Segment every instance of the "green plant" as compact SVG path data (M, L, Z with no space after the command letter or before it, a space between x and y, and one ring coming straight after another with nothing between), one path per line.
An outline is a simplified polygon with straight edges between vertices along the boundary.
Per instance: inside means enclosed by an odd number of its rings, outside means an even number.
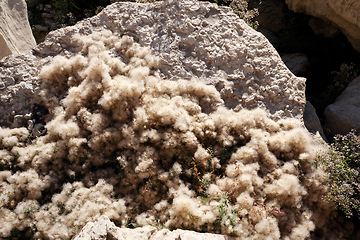
M66 209L66 207L64 203L59 202L58 201L57 206L59 210L58 211L59 216L60 215L64 213L65 213Z
M276 34L276 38L272 39L269 39L274 46L278 52L283 53L300 52L304 52L304 50L314 49L316 46L316 42L317 36L314 36L310 27L308 26L309 16L300 13L296 13L288 9L283 13L278 15L278 19L280 19L284 24L281 30Z
M334 142L330 145L330 149L328 153L323 155L319 155L320 166L324 169L327 174L328 178L327 184L329 189L326 199L330 202L337 204L340 208L349 218L355 214L356 212L357 218L360 218L360 176L359 172L360 166L360 137L355 134L357 133L353 130L346 135L338 135L334 137Z
M209 184L209 180L203 176L201 178L201 176L198 169L197 168L195 161L193 161L192 164L194 165L193 169L195 173L194 175L196 176L198 184L198 186L196 190L197 194L197 196L199 196L205 199L207 199L209 196L207 191L205 190L208 188Z
M33 209L34 209L35 205L30 205L32 206L25 207L24 210L25 215L27 215L31 213L32 213Z
M70 25L74 25L77 21L78 19L82 19L85 17L89 17L93 15L93 11L89 11L88 7L83 1L75 0L70 0L64 1L54 0L55 10L56 14L55 15L55 24L56 28L59 28L64 27ZM90 0L89 3L91 2Z
M218 218L219 221L223 221L221 220L225 217L224 216L228 215L228 213L227 209L229 206L229 194L226 192L225 194L219 197L220 203L220 205L218 207L218 211L220 214L220 216Z
M125 226L127 228L131 228L131 229L139 227L139 225L137 223L133 222L129 219L127 219Z
M340 66L340 71L332 71L331 73L334 77L332 82L328 87L327 91L325 91L322 95L322 97L328 102L326 103L330 103L334 102L337 97L345 90L348 85L353 79L357 77L358 72L355 68L355 64L353 63L348 64L344 63Z
M46 26L50 28L55 29L67 26L74 25L78 21L92 16L100 12L103 8L111 3L116 2L115 0L90 0L86 1L82 0L51 0L47 3L52 5L54 12L54 24L50 25L44 21L42 15L42 11L37 7L30 8L28 12L29 19L31 26L39 25Z
M256 8L249 10L248 8L248 4L249 0L227 0L227 2L230 2L229 7L231 7L235 13L251 27L254 29L256 29L259 25L257 21L253 21L252 19L260 14L259 13L259 12L257 8Z

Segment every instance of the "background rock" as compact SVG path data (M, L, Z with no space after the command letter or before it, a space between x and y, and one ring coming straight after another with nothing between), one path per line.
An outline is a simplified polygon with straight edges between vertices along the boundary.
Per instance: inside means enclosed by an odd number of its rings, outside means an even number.
M163 229L161 230L154 227L148 226L133 229L116 227L114 223L110 221L108 217L102 216L95 222L89 222L72 240L109 240L107 239L116 240L160 240L195 240L235 240L235 238L222 235L206 233L199 233L192 231L188 231L179 229L177 230L171 231L167 229Z
M334 37L340 34L341 32L339 28L333 23L329 21L321 20L323 19L315 18L314 17L309 20L309 25L312 29L316 35L322 35L327 38Z
M156 55L161 58L160 72L162 77L172 80L185 79L196 79L215 86L220 93L227 107L237 111L243 108L251 109L257 107L265 108L276 119L287 117L294 117L302 119L305 103L305 79L296 77L285 65L276 51L265 37L248 26L228 7L222 7L207 2L187 1L163 1L152 4L139 4L127 2L120 2L109 6L96 16L77 23L76 25L51 32L44 42L35 47L32 53L18 58L11 57L0 62L1 67L0 74L6 77L4 84L12 88L1 89L2 105L8 110L1 112L4 117L1 125L12 126L19 126L19 122L27 120L25 116L37 100L24 97L23 88L35 95L38 79L37 75L40 68L54 56L59 55L71 56L78 51L77 47L70 44L70 36L77 33L86 35L96 30L108 29L120 35L130 35L142 45L150 47ZM29 86L21 82L24 76L28 76ZM15 120L15 116L22 121ZM12 106L16 102L18 106Z
M281 55L282 59L291 72L293 72L297 76L301 76L305 74L308 70L310 64L308 59L306 55L302 53L285 53ZM305 107L303 119L305 126L311 133L315 134L319 134L326 142L327 140L322 128L321 123L314 107L310 102L311 101L306 101L306 105Z
M253 0L248 4L250 9L254 8L258 8L259 13L260 14L253 19L253 20L258 22L262 28L268 29L268 30L272 32L277 33L282 29L283 29L285 25L283 16L285 13L287 7L286 6L285 2L282 0L262 0L260 4L259 5L259 1Z
M354 48L360 53L360 23L359 19L360 9L360 2L355 0L342 1L334 0L315 0L317 1L309 0L286 0L288 7L293 11L310 15L323 20L325 22L329 22L333 23L332 29L336 25L348 39Z
M26 3L28 7L29 8L33 8L40 4L41 3L45 1L43 0L27 0Z
M285 53L280 55L285 64L289 69L293 73L297 76L305 75L308 70L310 64L308 59L306 55L302 53ZM325 135L315 108L310 102L311 101L306 101L306 103L303 120L306 128L312 133L316 135L317 133L323 140L327 141Z
M300 76L307 72L307 68L308 68L310 64L308 59L306 55L302 53L284 53L280 55L285 64L289 69L289 70L297 76Z
M330 105L325 109L324 114L332 135L339 134L347 134L350 130L355 128L359 130L360 126L360 98L359 94L360 90L360 76L352 81L341 95L336 99L335 103Z
M304 113L304 117L303 117L306 128L312 133L316 135L320 135L322 139L326 141L327 143L327 139L325 135L319 119L316 113L316 109L313 106L309 101L307 101Z
M36 45L28 20L27 12L27 8L25 0L2 0L0 3L0 59L5 56L12 54L22 54L28 51Z

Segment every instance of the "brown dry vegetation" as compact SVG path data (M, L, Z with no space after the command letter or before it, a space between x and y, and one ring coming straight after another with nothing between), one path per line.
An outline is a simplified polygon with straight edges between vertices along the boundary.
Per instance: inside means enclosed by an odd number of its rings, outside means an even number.
M344 233L332 218L336 212L321 198L327 190L324 184L324 172L315 166L317 153L323 149L302 126L299 120L293 119L275 121L268 117L265 111L260 109L235 112L224 107L218 91L212 86L193 81L172 81L161 79L156 69L160 61L148 49L140 46L127 36L120 38L106 30L86 36L74 36L72 44L78 47L79 53L69 58L58 56L41 70L43 105L49 109L49 120L46 125L47 133L32 140L28 130L24 128L10 129L0 128L0 237L8 238L16 231L23 231L34 239L69 239L88 222L102 215L106 215L120 226L136 226L151 225L170 228L180 228L234 235L246 239L308 239L314 231L327 239L340 239Z

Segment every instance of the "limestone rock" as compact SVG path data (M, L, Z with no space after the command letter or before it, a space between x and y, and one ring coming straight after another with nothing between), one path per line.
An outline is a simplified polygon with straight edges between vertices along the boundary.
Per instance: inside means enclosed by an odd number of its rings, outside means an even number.
M2 126L19 126L19 122L26 125L30 119L26 118L36 102L35 96L38 89L38 74L41 67L50 61L56 55L72 56L80 51L70 43L71 35L78 33L85 35L95 31L107 29L119 35L130 35L142 45L150 47L155 55L159 56L161 60L160 72L162 77L173 80L184 79L196 79L215 86L221 94L226 106L237 111L243 108L251 109L257 107L265 108L276 119L287 117L294 117L302 119L305 103L305 79L296 77L285 65L276 51L263 35L249 27L229 8L206 2L201 2L189 0L183 1L158 1L152 4L140 4L128 2L118 2L107 7L96 16L79 22L74 26L68 27L51 32L44 42L35 47L33 51L26 55L17 57L11 56L0 61L0 74L3 88L0 89L1 103Z
M332 134L347 134L350 130L355 128L359 130L360 126L360 98L359 94L360 90L360 76L352 81L341 95L337 98L335 102L327 107L324 112L327 124L328 124Z
M148 226L133 229L116 227L114 223L110 221L107 216L102 216L96 221L87 223L85 227L72 239L75 240L105 240L109 239L114 240L160 240L194 240L192 239L201 240L235 240L235 238L222 235L206 233L199 233L192 231L188 231L179 229L172 231L165 229L160 230L154 227Z
M34 38L28 21L27 12L27 8L25 0L2 0L0 3L0 59L5 56L12 54L21 54L25 53L34 47L35 47L36 43Z
M17 127L24 126L28 127L29 123L34 120L32 119L34 114L33 110L37 101L37 92L39 89L39 81L38 76L41 66L49 62L50 58L37 59L34 55L27 54L29 55L20 55L16 56L12 55L5 57L0 60L0 113L1 117L0 122L0 126L9 127Z
M334 26L341 30L343 34L347 37L349 41L356 50L360 53L360 1L354 0L341 1L335 0L286 0L288 7L293 11L313 16L322 20L326 23L328 22L332 23L331 30L330 32L334 32Z

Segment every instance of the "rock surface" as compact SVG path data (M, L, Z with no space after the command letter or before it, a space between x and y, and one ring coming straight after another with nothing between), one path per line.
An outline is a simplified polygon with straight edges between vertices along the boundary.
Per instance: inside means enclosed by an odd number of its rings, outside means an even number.
M356 50L360 53L360 2L356 0L339 1L337 0L315 0L317 1L309 0L286 0L288 7L293 11L313 16L322 20L326 23L326 26L331 26L329 31L325 31L331 35L331 33L336 32L333 27L335 26L341 30L343 34L347 37L349 41ZM311 24L315 27L314 23Z
M0 3L0 59L5 56L12 54L21 54L25 53L34 47L35 47L36 43L31 30L28 20L27 12L27 8L25 0L2 0Z
M328 124L332 134L346 134L352 129L360 129L360 98L359 94L360 90L360 76L352 81L341 95L337 98L335 102L327 107L324 112L327 124Z
M307 72L307 68L308 68L310 64L308 59L306 55L302 53L285 53L280 55L285 64L289 69L289 70L297 76L301 75Z
M321 19L313 17L309 21L309 25L312 29L315 34L318 35L323 35L324 37L329 38L335 37L340 34L341 34L341 32L337 25L329 21L325 21Z
M309 132L313 133L313 134L321 136L322 139L327 142L327 139L325 135L319 119L316 113L316 109L314 107L311 103L312 102L307 101L304 113L304 117L303 117L305 125Z
M292 72L297 76L301 75L306 73L308 68L310 64L308 59L306 55L301 53L286 53L281 55L282 59L291 72ZM316 113L316 109L314 107L309 101L306 101L306 104L304 112L303 119L305 126L310 132L320 137L327 142L327 140L322 128L321 123Z
M105 240L109 239L114 240L160 240L195 240L235 240L235 238L222 235L206 233L199 233L192 231L188 231L179 229L177 230L171 231L167 229L162 229L160 230L154 227L148 226L133 229L116 227L114 223L110 221L107 216L101 216L97 221L93 222L89 222L72 240Z
M264 36L248 26L229 8L205 2L189 1L160 1L153 4L139 4L127 2L121 2L110 5L96 16L79 22L74 26L61 29L51 32L43 43L39 44L30 54L16 57L11 56L0 61L0 71L1 81L0 86L1 104L2 126L18 126L26 124L30 120L27 114L31 112L36 101L34 97L38 88L38 73L41 67L50 61L56 55L72 56L78 51L77 47L70 44L70 38L75 33L86 34L103 29L107 29L119 35L130 35L142 45L150 47L155 55L161 58L160 70L162 77L173 80L184 79L196 79L215 86L221 94L226 106L237 111L243 108L250 108L261 107L266 109L272 114L274 119L289 117L302 118L305 105L305 79L296 77L285 65L276 51Z
M286 12L287 7L286 6L285 2L281 0L262 0L261 2L259 1L251 1L249 4L249 8L254 9L252 8L257 8L259 12L259 15L255 17L254 18L253 20L258 22L261 27L266 29L274 33L277 33L284 28L285 24L284 21L283 16Z

